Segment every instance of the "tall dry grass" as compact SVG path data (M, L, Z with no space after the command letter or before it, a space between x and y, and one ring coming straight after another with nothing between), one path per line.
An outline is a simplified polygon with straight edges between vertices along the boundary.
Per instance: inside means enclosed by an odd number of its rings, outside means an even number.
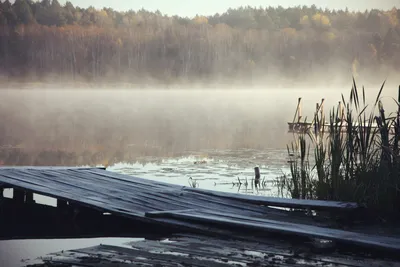
M399 166L400 94L400 87L398 100L393 99L398 107L395 112L388 114L383 105L381 97L385 82L381 87L372 106L368 106L365 95L365 88L358 88L354 79L349 99L346 101L343 95L341 100L343 104L332 108L329 113L329 119L326 123L323 119L324 115L316 111L314 119L315 123L304 132L295 134L295 139L288 147L291 175L282 179L280 186L285 187L293 198L347 201L353 201L365 204L372 210L386 213L391 212L400 212L400 188Z

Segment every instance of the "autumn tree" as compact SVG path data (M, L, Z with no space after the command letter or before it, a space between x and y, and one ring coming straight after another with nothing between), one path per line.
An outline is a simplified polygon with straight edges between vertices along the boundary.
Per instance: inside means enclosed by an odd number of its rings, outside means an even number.
M38 77L49 75L87 80L116 79L123 77L132 83L145 77L166 82L201 79L208 81L215 77L226 79L233 77L248 78L276 71L289 78L310 75L323 68L328 76L331 63L339 63L343 68L335 67L335 71L350 72L356 57L358 63L357 74L362 75L364 71L373 70L376 74L380 66L396 69L399 65L400 30L399 25L400 13L398 9L351 12L347 10L330 10L304 6L285 8L280 6L263 8L243 7L210 16L197 16L190 18L163 15L158 11L134 10L119 12L109 8L97 9L93 7L85 8L76 7L67 1L63 7L57 0L17 0L12 4L7 0L0 4L0 71L6 76L34 73Z

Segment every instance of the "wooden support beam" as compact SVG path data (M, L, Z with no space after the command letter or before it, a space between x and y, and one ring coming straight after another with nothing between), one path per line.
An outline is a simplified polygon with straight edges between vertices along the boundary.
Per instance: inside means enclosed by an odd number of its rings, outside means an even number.
M229 193L210 190L194 188L187 187L182 190L189 191L211 197L220 197L225 201L229 200L233 200L240 201L244 203L250 203L258 205L277 207L289 208L296 209L305 209L309 208L313 210L318 210L331 211L335 210L342 211L354 211L358 209L364 210L365 206L354 202L327 201L321 200L295 199L272 197L268 197L251 195L233 194Z
M25 201L25 192L23 190L17 189L14 188L13 191L13 200L18 203L23 204Z
M57 199L57 205L56 203L58 209L65 211L68 207L68 202L64 200Z
M33 195L34 195L33 192L31 192L27 191L26 193L25 191L25 203L27 204L31 204L35 203L35 201Z
M70 238L113 237L142 237L146 235L170 234L172 232L169 228L159 227L155 224L149 223L145 223L120 216L110 215L105 216L98 212L86 210L80 213L78 218L74 222L70 214L66 214L56 207L39 204L21 205L11 199L5 198L2 202L1 209L0 232L0 240L21 239L56 238Z

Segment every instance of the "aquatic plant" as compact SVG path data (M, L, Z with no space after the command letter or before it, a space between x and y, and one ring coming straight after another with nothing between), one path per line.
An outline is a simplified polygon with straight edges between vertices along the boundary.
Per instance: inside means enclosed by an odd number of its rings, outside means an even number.
M314 123L307 131L296 134L293 142L288 148L290 171L291 176L282 176L279 181L280 186L285 188L293 198L330 200L345 201L354 201L365 204L371 209L382 212L400 212L400 208L398 204L400 200L399 154L400 108L400 87L399 89L399 101L394 100L397 105L397 111L392 114L387 114L381 100L381 96L385 83L383 83L373 104L370 111L365 111L369 108L366 100L364 86L360 92L353 78L353 84L348 102L342 94L341 104L337 107L332 108L329 114L329 121L325 123L323 115L315 114ZM309 150L313 151L313 165L309 164Z
M189 186L193 188L197 188L199 187L199 183L194 179L191 177L188 179Z

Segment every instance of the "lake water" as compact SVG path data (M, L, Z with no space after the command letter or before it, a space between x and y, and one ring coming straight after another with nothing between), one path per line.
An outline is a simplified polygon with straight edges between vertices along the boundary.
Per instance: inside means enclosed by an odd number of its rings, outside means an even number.
M122 163L109 167L108 170L130 175L186 186L195 186L199 188L228 192L272 196L277 196L278 192L275 185L278 177L289 173L286 150L278 149L269 149L261 150L243 149L241 150L204 150L200 152L194 152L189 155L175 158L162 159L153 161L149 159L147 163L125 164ZM260 167L262 184L264 185L259 188L251 187L251 182L254 177L254 167Z
M277 177L288 172L286 145L293 139L287 132L287 122L292 121L298 97L303 97L303 116L312 116L317 101L326 98L326 111L340 100L342 91L346 96L349 90L319 88L315 89L244 90L238 91L231 90L129 91L116 89L100 91L82 90L25 90L21 91L1 90L0 123L2 134L1 145L17 145L31 151L39 151L43 149L53 149L70 150L80 157L80 165L90 164L82 154L98 149L104 154L111 153L109 170L130 175L187 186L194 183L196 187L237 193L276 196L278 192L274 183ZM85 239L81 240L38 240L0 241L0 266L12 267L26 265L22 259L34 259L52 252L101 244L121 244L130 241L122 239ZM264 186L258 189L251 186L255 166L260 166ZM388 98L397 96L397 87L385 89L384 96ZM367 90L367 95L375 96L377 87ZM43 203L52 204L50 200L42 198ZM242 184L238 187L238 177Z
M5 267L14 267L25 266L32 264L41 263L40 257L45 257L50 253L59 251L90 247L102 244L107 245L116 245L120 246L126 243L141 239L108 238L94 238L92 239L78 239L32 240L22 240L4 241L0 242L0 266Z

